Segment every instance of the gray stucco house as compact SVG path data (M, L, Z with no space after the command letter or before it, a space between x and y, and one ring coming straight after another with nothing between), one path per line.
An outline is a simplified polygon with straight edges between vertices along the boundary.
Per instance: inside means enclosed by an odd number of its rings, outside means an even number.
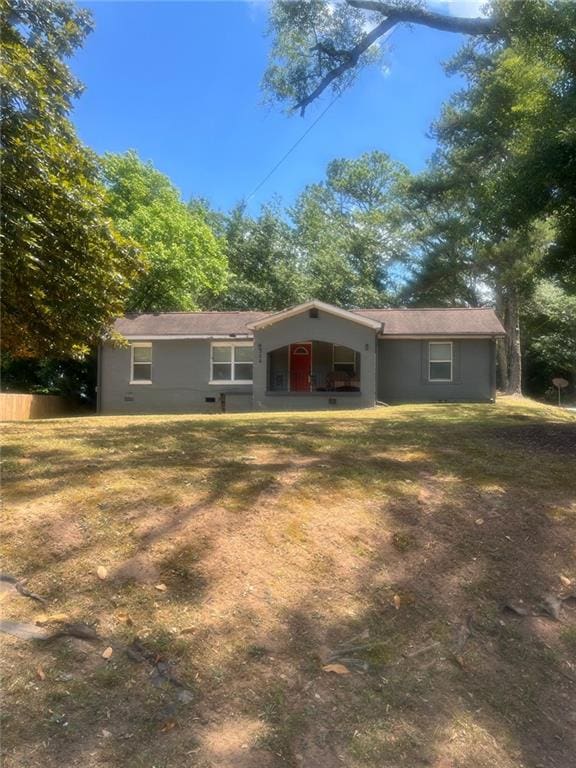
M100 413L168 413L373 407L378 403L425 402L490 402L496 397L495 343L505 332L492 309L371 309L350 311L318 301L312 301L278 312L191 312L128 315L117 320L113 330L129 343L121 346L106 341L99 349L98 382L98 408Z

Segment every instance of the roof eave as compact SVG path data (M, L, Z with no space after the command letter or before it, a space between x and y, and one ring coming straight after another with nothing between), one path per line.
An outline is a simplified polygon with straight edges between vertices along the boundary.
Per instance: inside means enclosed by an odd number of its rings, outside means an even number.
M317 309L341 318L346 319L357 324L379 331L382 327L382 323L327 303L316 300L312 300L273 314L255 323L246 325L250 329L256 331L270 326L312 309Z
M378 339L420 339L435 338L458 339L482 339L505 338L506 332L462 332L456 333L442 332L412 333L389 333L383 332L378 335Z

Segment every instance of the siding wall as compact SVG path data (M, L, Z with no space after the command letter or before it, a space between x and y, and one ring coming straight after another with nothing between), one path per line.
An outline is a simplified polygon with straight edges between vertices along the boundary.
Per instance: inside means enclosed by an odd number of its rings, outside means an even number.
M256 332L254 352L254 386L210 385L210 340L165 340L153 342L153 384L130 384L130 349L104 345L101 350L100 386L99 399L101 412L105 414L221 412L220 393L226 394L226 411L331 409L375 406L376 399L388 403L454 401L487 402L495 397L495 343L491 340L454 340L453 383L428 382L428 340L377 340L373 329L321 312L316 320L309 318L307 312ZM360 354L361 393L318 393L286 394L269 392L266 367L267 354L297 341L321 341L348 346ZM206 398L215 398L215 403L206 402Z
M466 340L453 340L453 382L428 382L428 353L429 345L427 340L378 340L378 400L389 403L410 402L434 402L443 401L478 402L489 401L495 398L496 391L495 376L495 342L488 339Z
M226 411L252 410L251 386L217 385L208 384L210 376L210 340L164 340L153 342L152 384L130 384L130 347L116 348L110 345L103 345L101 352L100 398L100 411L105 414L120 413L156 413L221 412L220 393L226 393ZM206 403L206 397L215 397L215 403Z
M305 410L327 408L340 408L371 407L375 405L376 397L376 336L374 330L349 320L319 310L319 318L310 318L307 311L255 332L255 356L253 389L254 393L254 408L258 410ZM266 363L268 354L285 346L300 341L319 341L342 345L355 350L360 355L361 393L332 393L272 394L268 392Z

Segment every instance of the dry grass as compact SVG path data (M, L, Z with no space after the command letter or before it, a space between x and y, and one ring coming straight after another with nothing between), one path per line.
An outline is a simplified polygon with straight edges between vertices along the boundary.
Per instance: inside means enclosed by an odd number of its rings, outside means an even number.
M46 609L20 596L3 596L4 618L35 622L44 613L95 624L103 640L97 645L71 638L36 644L3 635L4 686L3 745L5 768L122 766L126 768L274 768L281 766L376 768L569 767L576 752L575 609L566 607L559 623L543 616L521 618L501 612L504 603L520 599L537 608L544 593L560 594L576 576L576 419L566 412L515 398L490 406L406 406L360 412L255 415L80 418L4 425L3 475L5 501L2 570L28 580L28 588L49 598ZM192 701L178 702L174 685L153 686L149 665L131 662L124 650L136 635L193 693ZM348 642L351 674L341 676L321 671L332 650ZM472 634L460 652L456 638L470 613ZM100 656L107 645L115 649L109 662ZM98 579L97 566L107 567L108 579Z

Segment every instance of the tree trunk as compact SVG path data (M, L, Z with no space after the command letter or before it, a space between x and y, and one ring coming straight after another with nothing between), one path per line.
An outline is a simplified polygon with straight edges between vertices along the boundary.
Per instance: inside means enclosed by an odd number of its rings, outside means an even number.
M498 361L499 387L500 390L506 392L508 389L509 380L508 373L507 339L499 339L497 342L497 357Z
M520 341L519 308L519 299L517 290L512 288L507 291L506 323L505 328L507 333L508 351L508 385L506 391L509 394L521 394L522 376L522 357Z
M508 394L521 394L522 374L522 358L520 342L519 313L519 297L516 288L499 289L496 293L496 310L506 332L506 338L499 341L497 346L500 389Z
M498 378L498 386L500 391L507 392L509 380L508 373L508 338L506 337L497 341ZM502 290L496 289L496 312L506 330L506 304Z

